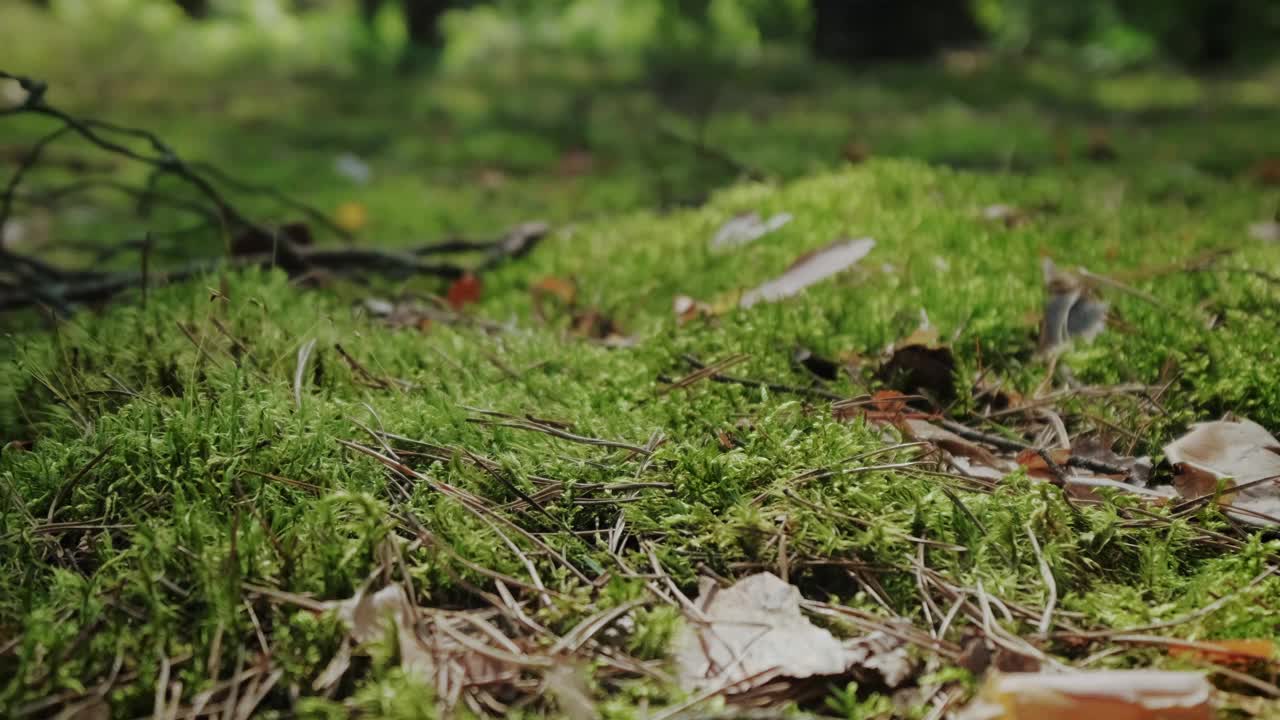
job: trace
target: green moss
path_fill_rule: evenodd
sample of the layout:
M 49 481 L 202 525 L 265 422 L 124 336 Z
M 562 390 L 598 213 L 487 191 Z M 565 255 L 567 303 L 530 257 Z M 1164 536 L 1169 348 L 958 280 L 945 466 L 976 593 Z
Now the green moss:
M 686 374 L 685 353 L 708 361 L 746 353 L 733 373 L 801 387 L 814 380 L 790 361 L 798 344 L 823 355 L 872 357 L 916 328 L 923 312 L 956 352 L 962 412 L 977 376 L 1029 395 L 1051 371 L 1033 351 L 1043 293 L 1040 257 L 1122 278 L 1136 292 L 1104 290 L 1119 324 L 1060 360 L 1080 383 L 1161 385 L 1159 413 L 1124 396 L 1064 399 L 1057 409 L 1072 428 L 1113 425 L 1136 453 L 1155 453 L 1190 423 L 1232 411 L 1280 429 L 1279 288 L 1251 271 L 1280 274 L 1280 248 L 1248 240 L 1245 228 L 1275 212 L 1275 193 L 1236 177 L 1280 138 L 1222 82 L 1210 138 L 1196 112 L 1155 124 L 1112 104 L 1117 84 L 1077 88 L 1050 67 L 956 79 L 935 71 L 886 69 L 875 83 L 814 70 L 777 89 L 767 77 L 711 114 L 705 137 L 777 179 L 728 187 L 697 208 L 643 210 L 703 196 L 736 176 L 647 127 L 638 134 L 625 119 L 665 111 L 653 94 L 624 87 L 574 136 L 554 122 L 594 73 L 531 86 L 535 68 L 354 87 L 337 77 L 297 89 L 271 73 L 246 78 L 229 113 L 191 113 L 189 86 L 157 93 L 148 81 L 111 82 L 123 108 L 147 108 L 146 120 L 187 152 L 330 207 L 349 199 L 367 204 L 373 221 L 362 242 L 405 245 L 459 229 L 478 234 L 541 215 L 560 227 L 534 254 L 486 276 L 483 300 L 468 312 L 513 323 L 497 334 L 437 324 L 426 332 L 388 329 L 356 309 L 367 295 L 442 291 L 435 280 L 298 290 L 281 273 L 250 271 L 202 278 L 78 314 L 49 330 L 33 317 L 11 319 L 0 346 L 0 422 L 7 445 L 0 455 L 0 646 L 0 711 L 96 684 L 121 660 L 126 677 L 107 698 L 122 717 L 151 711 L 161 658 L 172 658 L 189 698 L 257 654 L 260 628 L 283 675 L 263 707 L 306 716 L 432 716 L 432 693 L 398 671 L 392 643 L 355 662 L 332 701 L 309 690 L 341 637 L 334 620 L 244 591 L 245 583 L 331 600 L 349 597 L 379 568 L 386 539 L 406 534 L 392 515 L 412 512 L 444 547 L 401 547 L 420 600 L 439 607 L 474 607 L 494 581 L 475 567 L 527 580 L 526 564 L 485 521 L 423 483 L 393 494 L 382 466 L 338 441 L 369 443 L 372 428 L 444 448 L 444 460 L 403 455 L 428 475 L 501 506 L 538 491 L 547 477 L 565 490 L 537 511 L 504 513 L 600 584 L 585 583 L 517 535 L 514 541 L 558 596 L 536 619 L 562 633 L 596 612 L 643 596 L 652 556 L 687 595 L 707 570 L 731 577 L 779 566 L 783 533 L 792 577 L 806 595 L 924 623 L 913 567 L 919 536 L 966 550 L 927 549 L 923 561 L 961 586 L 982 588 L 1010 604 L 1039 609 L 1047 597 L 1026 528 L 1034 530 L 1058 585 L 1060 616 L 1078 627 L 1134 627 L 1179 617 L 1231 593 L 1220 609 L 1169 631 L 1196 639 L 1275 637 L 1278 578 L 1242 590 L 1280 550 L 1280 543 L 1256 534 L 1234 553 L 1205 544 L 1198 527 L 1226 528 L 1217 514 L 1148 525 L 1125 518 L 1125 496 L 1077 513 L 1046 485 L 1016 474 L 986 495 L 952 479 L 897 469 L 865 470 L 867 455 L 892 444 L 882 427 L 832 420 L 828 404 L 752 387 L 706 382 L 663 394 L 660 378 Z M 791 300 L 678 325 L 671 303 L 680 294 L 734 308 L 736 294 L 778 274 L 800 255 L 840 237 L 866 236 L 878 244 L 861 264 Z M 606 312 L 639 342 L 613 351 L 572 337 L 568 317 L 534 315 L 529 289 L 546 276 L 575 279 L 580 302 Z M 567 420 L 578 433 L 640 445 L 661 436 L 651 460 L 474 421 L 467 406 Z M 640 658 L 662 658 L 681 620 L 677 609 L 656 604 L 635 612 L 617 642 Z M 1114 118 L 1115 165 L 1056 161 L 1057 127 L 1076 133 L 1102 117 Z M 606 716 L 635 717 L 682 696 L 649 678 L 596 686 Z M 735 251 L 711 251 L 708 240 L 725 220 L 740 212 L 792 213 L 788 226 Z M 136 217 L 118 206 L 79 229 L 103 245 L 140 232 Z M 375 182 L 356 188 L 331 173 L 332 154 L 357 151 L 375 163 Z M 554 166 L 585 138 L 596 162 L 588 176 L 562 177 Z M 1016 228 L 982 220 L 980 210 L 994 203 L 1041 209 Z M 372 373 L 412 384 L 406 391 L 370 388 L 337 353 L 338 343 Z M 878 699 L 833 689 L 828 707 L 852 717 L 878 707 Z M 1184 662 L 1136 648 L 1104 659 L 1116 667 Z M 850 138 L 868 141 L 879 158 L 843 168 L 838 150 Z M 879 386 L 867 368 L 827 387 L 849 397 Z M 334 97 L 359 97 L 360 123 L 331 123 Z M 1206 251 L 1235 248 L 1212 272 L 1175 269 Z M 299 347 L 316 341 L 298 402 L 293 384 Z M 174 258 L 218 250 L 221 237 L 170 246 Z M 620 521 L 631 538 L 617 561 L 602 538 Z M 637 478 L 666 486 L 622 491 L 592 489 Z M 489 188 L 476 180 L 483 169 L 502 169 L 506 184 Z M 879 599 L 848 568 L 873 568 Z M 884 466 L 913 458 L 902 448 L 874 456 Z M 1161 77 L 1137 78 L 1159 106 Z M 476 469 L 463 450 L 493 460 L 496 473 Z M 1082 650 L 1064 641 L 1048 651 L 1078 658 Z M 247 198 L 252 210 L 285 215 L 259 198 Z M 801 476 L 817 468 L 845 470 L 820 479 Z M 1035 625 L 1020 617 L 1009 629 L 1026 635 Z

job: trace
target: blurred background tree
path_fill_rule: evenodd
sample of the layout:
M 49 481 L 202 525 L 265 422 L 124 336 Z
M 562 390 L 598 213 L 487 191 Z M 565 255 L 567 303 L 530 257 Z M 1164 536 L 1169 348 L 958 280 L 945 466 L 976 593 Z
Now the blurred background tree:
M 658 81 L 671 82 L 681 65 L 729 62 L 758 51 L 763 44 L 795 47 L 821 59 L 843 63 L 924 59 L 946 49 L 981 47 L 1012 56 L 1047 56 L 1101 70 L 1167 61 L 1195 68 L 1215 68 L 1265 59 L 1280 49 L 1280 2 L 1271 0 L 836 0 L 169 0 L 184 20 L 208 23 L 235 23 L 247 33 L 268 23 L 313 23 L 331 29 L 344 24 L 358 61 L 439 60 L 456 44 L 466 49 L 457 54 L 474 58 L 479 48 L 518 44 L 633 56 L 649 65 Z M 155 15 L 156 0 L 29 0 L 51 12 L 78 18 L 107 12 Z

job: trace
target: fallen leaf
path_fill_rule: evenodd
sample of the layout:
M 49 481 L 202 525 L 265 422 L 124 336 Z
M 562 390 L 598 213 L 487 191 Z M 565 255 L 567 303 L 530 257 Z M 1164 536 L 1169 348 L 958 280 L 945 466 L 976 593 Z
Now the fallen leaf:
M 424 331 L 429 329 L 439 312 L 421 303 L 408 300 L 393 302 L 378 298 L 369 297 L 360 302 L 361 307 L 373 317 L 381 318 L 390 328 L 405 328 L 409 327 Z
M 339 175 L 357 184 L 364 185 L 371 180 L 372 172 L 368 163 L 353 153 L 342 153 L 334 158 L 334 171 Z
M 761 301 L 772 302 L 790 297 L 823 280 L 847 269 L 865 257 L 876 246 L 873 238 L 864 238 L 840 240 L 802 256 L 793 263 L 781 276 L 743 294 L 739 302 L 740 307 L 748 308 Z
M 673 300 L 673 309 L 678 325 L 684 325 L 696 319 L 715 316 L 715 312 L 711 306 L 686 295 L 677 295 Z
M 1002 204 L 992 204 L 982 209 L 982 219 L 994 222 L 999 222 L 1010 228 L 1016 227 L 1025 223 L 1030 219 L 1029 213 L 1012 205 Z
M 690 621 L 677 637 L 675 655 L 679 683 L 689 691 L 722 687 L 729 693 L 740 693 L 783 678 L 797 680 L 814 677 L 842 675 L 856 671 L 871 671 L 888 687 L 902 683 L 912 670 L 904 644 L 880 632 L 842 643 L 827 630 L 815 626 L 801 613 L 799 589 L 768 572 L 746 577 L 725 590 L 705 578 L 696 605 L 706 622 Z
M 871 156 L 872 152 L 870 145 L 863 141 L 857 140 L 851 140 L 842 147 L 842 155 L 845 160 L 851 164 L 859 164 L 865 161 Z
M 1225 665 L 1240 667 L 1273 660 L 1277 654 L 1276 642 L 1271 639 L 1230 639 L 1226 640 L 1206 641 L 1197 642 L 1194 647 L 1170 647 L 1168 654 L 1179 657 L 1188 657 Z
M 841 367 L 840 363 L 816 354 L 806 347 L 797 347 L 792 356 L 794 362 L 816 377 L 829 381 L 836 380 L 839 376 Z
M 992 673 L 979 697 L 956 716 L 962 720 L 1075 720 L 1094 717 L 1099 720 L 1211 720 L 1214 716 L 1211 685 L 1201 673 L 1151 670 L 1104 670 L 1064 673 Z
M 466 305 L 478 301 L 482 294 L 483 287 L 479 278 L 472 273 L 467 272 L 453 282 L 448 289 L 446 299 L 449 305 L 455 310 L 460 309 Z
M 1280 221 L 1270 220 L 1251 224 L 1248 229 L 1249 234 L 1251 238 L 1265 242 L 1280 242 Z
M 571 306 L 575 302 L 577 289 L 573 282 L 549 275 L 540 280 L 531 287 L 530 291 L 535 297 L 539 296 L 554 297 L 567 306 Z
M 877 378 L 889 386 L 907 393 L 923 395 L 936 405 L 945 406 L 956 398 L 955 381 L 956 364 L 951 349 L 942 346 L 912 342 L 895 348 L 877 372 Z
M 927 442 L 952 455 L 966 458 L 989 468 L 1001 471 L 1002 476 L 1012 469 L 1011 464 L 998 458 L 990 451 L 950 431 L 921 419 L 905 418 L 898 423 L 899 427 L 909 439 L 920 442 Z
M 496 190 L 501 188 L 507 183 L 508 177 L 502 170 L 493 168 L 487 168 L 479 171 L 478 178 L 478 182 L 482 188 L 489 190 Z
M 778 213 L 765 220 L 756 211 L 735 216 L 723 224 L 713 238 L 710 245 L 713 250 L 718 250 L 746 245 L 784 226 L 794 218 L 788 213 Z
M 513 639 L 495 636 L 496 628 L 484 633 L 457 613 L 443 613 L 415 607 L 402 585 L 391 584 L 371 594 L 363 587 L 350 599 L 327 604 L 346 626 L 353 642 L 360 646 L 394 634 L 401 668 L 409 675 L 436 688 L 440 699 L 447 707 L 456 704 L 459 691 L 468 686 L 507 685 L 519 676 L 521 670 L 529 668 L 548 669 L 552 664 L 546 659 L 525 655 Z M 340 666 L 344 660 L 339 656 L 335 661 Z
M 634 346 L 637 342 L 635 338 L 626 334 L 618 323 L 611 317 L 594 308 L 588 308 L 575 313 L 572 319 L 571 330 L 576 335 L 583 338 L 596 341 L 608 347 L 618 348 Z
M 571 663 L 557 664 L 544 676 L 547 689 L 554 698 L 561 712 L 570 720 L 594 720 L 599 717 L 599 713 L 591 699 L 585 678 L 584 668 L 578 667 Z
M 1274 157 L 1266 157 L 1257 162 L 1250 170 L 1250 174 L 1258 183 L 1269 186 L 1276 186 L 1280 185 L 1280 156 Z
M 1041 263 L 1047 292 L 1046 305 L 1041 329 L 1040 344 L 1041 351 L 1049 351 L 1062 347 L 1077 338 L 1091 340 L 1105 329 L 1108 305 L 1094 297 L 1091 290 L 1074 274 L 1058 269 L 1051 259 L 1045 257 Z
M 1110 130 L 1104 127 L 1095 127 L 1090 129 L 1088 143 L 1085 153 L 1087 158 L 1096 162 L 1110 162 L 1118 159 L 1119 155 L 1112 142 Z
M 1163 448 L 1166 457 L 1178 472 L 1174 484 L 1180 495 L 1190 498 L 1214 493 L 1220 481 L 1233 491 L 1224 494 L 1221 500 L 1228 505 L 1227 514 L 1241 521 L 1256 525 L 1280 525 L 1280 443 L 1263 427 L 1247 419 L 1196 423 L 1189 432 Z M 1252 512 L 1233 512 L 1230 507 Z
M 345 231 L 352 233 L 358 232 L 366 226 L 368 218 L 367 208 L 363 204 L 353 201 L 341 203 L 334 211 L 334 222 Z
M 1029 476 L 1044 480 L 1052 480 L 1056 479 L 1048 463 L 1042 455 L 1035 449 L 1029 449 L 1021 452 L 1016 456 L 1015 461 L 1024 468 Z M 1064 448 L 1053 448 L 1045 452 L 1059 469 L 1071 458 L 1071 451 Z
M 594 156 L 589 151 L 582 149 L 572 149 L 561 155 L 557 164 L 556 172 L 560 177 L 569 178 L 577 177 L 591 173 L 595 165 Z

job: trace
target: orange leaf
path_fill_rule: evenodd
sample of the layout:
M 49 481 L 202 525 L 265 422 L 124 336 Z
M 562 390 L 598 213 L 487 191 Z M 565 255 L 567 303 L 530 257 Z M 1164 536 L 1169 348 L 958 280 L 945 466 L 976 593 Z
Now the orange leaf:
M 875 407 L 877 411 L 884 413 L 896 414 L 900 413 L 905 409 L 907 401 L 906 397 L 903 393 L 893 390 L 881 390 L 873 394 L 871 404 Z
M 1019 453 L 1016 458 L 1016 462 L 1027 469 L 1028 475 L 1045 479 L 1055 479 L 1048 465 L 1036 449 L 1028 449 Z M 1048 454 L 1055 464 L 1062 466 L 1071 458 L 1070 450 L 1062 448 L 1056 448 L 1048 451 Z
M 482 283 L 473 273 L 467 272 L 452 283 L 447 292 L 446 299 L 450 306 L 456 310 L 461 308 L 480 299 L 482 292 Z
M 572 305 L 576 296 L 576 287 L 573 282 L 549 275 L 536 283 L 529 290 L 535 295 L 547 295 L 557 298 L 567 305 Z
M 1169 651 L 1169 655 L 1194 658 L 1221 664 L 1234 665 L 1247 665 L 1257 661 L 1270 661 L 1276 656 L 1276 646 L 1274 641 L 1266 639 L 1231 639 L 1229 640 L 1205 641 L 1196 643 L 1194 647 L 1172 647 Z

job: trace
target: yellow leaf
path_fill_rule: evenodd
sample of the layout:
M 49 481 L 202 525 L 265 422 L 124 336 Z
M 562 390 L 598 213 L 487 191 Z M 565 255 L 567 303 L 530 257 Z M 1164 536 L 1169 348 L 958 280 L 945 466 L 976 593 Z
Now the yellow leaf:
M 363 204 L 353 201 L 341 203 L 336 209 L 334 215 L 334 222 L 344 230 L 354 233 L 364 228 L 367 223 L 368 217 L 367 209 Z

